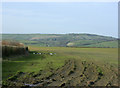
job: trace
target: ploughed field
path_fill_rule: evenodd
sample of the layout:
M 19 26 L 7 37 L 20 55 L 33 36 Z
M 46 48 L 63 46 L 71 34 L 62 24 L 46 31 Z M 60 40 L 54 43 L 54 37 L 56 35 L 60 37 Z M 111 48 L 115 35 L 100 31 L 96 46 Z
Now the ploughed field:
M 6 58 L 4 61 L 3 59 L 3 64 L 2 64 L 4 69 L 3 70 L 3 86 L 59 86 L 63 87 L 68 86 L 118 86 L 118 49 L 116 48 L 80 48 L 60 47 L 41 47 L 29 46 L 30 51 L 32 51 L 29 56 L 25 56 L 10 58 Z

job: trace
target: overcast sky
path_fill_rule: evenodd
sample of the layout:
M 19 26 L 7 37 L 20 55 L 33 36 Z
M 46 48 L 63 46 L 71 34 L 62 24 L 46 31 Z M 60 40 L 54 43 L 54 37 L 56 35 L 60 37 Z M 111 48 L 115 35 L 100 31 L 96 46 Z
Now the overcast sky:
M 3 29 L 2 32 L 5 33 L 51 33 L 57 34 L 62 33 L 84 33 L 97 34 L 116 37 L 118 36 L 118 3 L 116 2 L 4 2 L 3 4 L 2 11 L 3 9 L 2 18 Z

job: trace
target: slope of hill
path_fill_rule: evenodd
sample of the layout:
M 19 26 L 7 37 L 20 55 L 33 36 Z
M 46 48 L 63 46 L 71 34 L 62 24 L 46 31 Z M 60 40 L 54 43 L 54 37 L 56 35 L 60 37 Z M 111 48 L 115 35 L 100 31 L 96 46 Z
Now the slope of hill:
M 92 34 L 2 34 L 2 39 L 5 40 L 14 40 L 24 43 L 26 45 L 44 46 L 44 47 L 48 46 L 46 47 L 115 47 L 119 46 L 117 44 L 117 40 L 116 38 L 104 36 Z M 113 44 L 110 44 L 111 43 Z
M 13 86 L 15 86 L 12 88 L 15 88 L 19 86 L 21 88 L 26 88 L 24 87 L 31 88 L 37 88 L 41 87 L 46 88 L 50 86 L 57 86 L 61 88 L 66 88 L 69 86 L 78 86 L 90 86 L 90 88 L 95 88 L 99 86 L 107 86 L 104 88 L 111 88 L 115 86 L 116 88 L 119 84 L 118 83 L 118 49 L 116 48 L 89 48 L 61 47 L 44 47 L 30 46 L 29 48 L 31 52 L 43 53 L 41 54 L 35 54 L 31 53 L 27 56 L 22 57 L 10 58 L 5 58 L 8 60 L 3 60 L 2 65 L 3 69 L 2 71 L 2 75 L 3 83 L 2 84 L 4 88 L 9 88 Z M 50 55 L 51 52 L 57 54 Z

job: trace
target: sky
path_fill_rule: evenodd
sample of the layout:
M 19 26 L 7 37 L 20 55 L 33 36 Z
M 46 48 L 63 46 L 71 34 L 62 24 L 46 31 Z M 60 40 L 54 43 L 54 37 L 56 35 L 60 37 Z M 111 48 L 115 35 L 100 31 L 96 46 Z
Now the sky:
M 56 34 L 75 33 L 85 33 L 102 35 L 116 37 L 118 37 L 118 3 L 116 2 L 5 2 L 3 3 L 2 4 L 2 33 L 26 33 L 24 34 L 32 33 L 51 34 Z

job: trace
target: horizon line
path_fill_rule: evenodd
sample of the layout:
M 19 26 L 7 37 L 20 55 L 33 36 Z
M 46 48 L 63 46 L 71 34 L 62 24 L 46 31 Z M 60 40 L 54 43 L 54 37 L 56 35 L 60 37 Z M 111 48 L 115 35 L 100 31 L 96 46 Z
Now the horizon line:
M 98 34 L 92 33 L 0 33 L 1 34 L 62 34 L 60 35 L 65 34 L 87 34 L 94 35 L 103 36 L 115 38 L 120 38 L 118 37 L 107 35 Z

